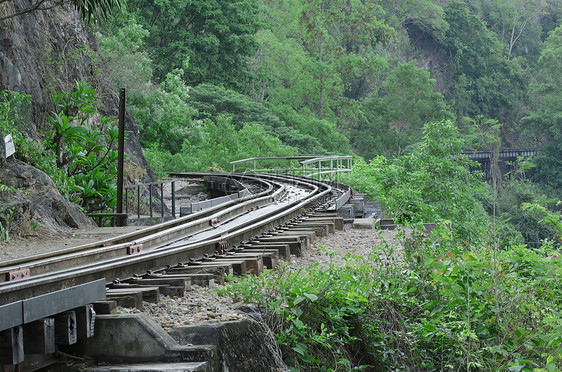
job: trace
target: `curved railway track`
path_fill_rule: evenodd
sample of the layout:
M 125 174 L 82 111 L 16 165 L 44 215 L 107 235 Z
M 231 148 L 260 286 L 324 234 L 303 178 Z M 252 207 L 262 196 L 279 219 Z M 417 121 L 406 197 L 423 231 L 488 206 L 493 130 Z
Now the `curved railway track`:
M 350 190 L 344 185 L 327 183 L 299 176 L 281 175 L 222 174 L 222 176 L 232 178 L 263 191 L 186 216 L 135 232 L 89 244 L 30 257 L 0 262 L 0 361 L 12 360 L 16 365 L 23 356 L 23 350 L 17 350 L 21 337 L 22 327 L 37 320 L 50 317 L 104 298 L 106 285 L 129 278 L 140 277 L 148 272 L 158 272 L 169 268 L 199 263 L 205 259 L 219 258 L 239 252 L 241 244 L 255 239 L 266 232 L 271 232 L 319 210 L 335 210 L 350 197 Z M 192 178 L 207 175 L 202 173 L 173 174 L 176 177 Z M 7 338 L 13 345 L 5 345 Z

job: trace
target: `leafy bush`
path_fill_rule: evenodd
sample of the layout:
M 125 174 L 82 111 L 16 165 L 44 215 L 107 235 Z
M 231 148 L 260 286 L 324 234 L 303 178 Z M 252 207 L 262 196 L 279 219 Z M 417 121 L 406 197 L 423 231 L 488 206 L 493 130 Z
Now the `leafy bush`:
M 560 305 L 562 262 L 547 245 L 540 252 L 519 246 L 507 251 L 496 252 L 484 244 L 474 244 L 451 239 L 451 232 L 445 227 L 435 229 L 431 237 L 415 232 L 408 236 L 401 231 L 403 247 L 391 247 L 385 243 L 373 248 L 373 253 L 366 258 L 348 256 L 345 264 L 322 267 L 317 264 L 298 270 L 283 265 L 279 271 L 267 271 L 259 277 L 252 276 L 236 279 L 226 287 L 218 290 L 221 294 L 258 305 L 276 336 L 286 362 L 294 371 L 404 370 L 481 370 L 556 371 L 562 360 L 562 324 L 559 311 Z
M 454 233 L 466 239 L 478 236 L 485 225 L 486 215 L 474 195 L 485 188 L 477 173 L 470 172 L 471 163 L 461 152 L 462 143 L 459 138 L 458 131 L 450 121 L 429 123 L 424 126 L 423 142 L 411 153 L 390 161 L 382 157 L 373 158 L 369 164 L 359 161 L 355 163 L 352 178 L 348 181 L 355 189 L 367 193 L 371 198 L 385 202 L 392 216 L 400 223 L 432 222 L 447 221 L 452 223 Z

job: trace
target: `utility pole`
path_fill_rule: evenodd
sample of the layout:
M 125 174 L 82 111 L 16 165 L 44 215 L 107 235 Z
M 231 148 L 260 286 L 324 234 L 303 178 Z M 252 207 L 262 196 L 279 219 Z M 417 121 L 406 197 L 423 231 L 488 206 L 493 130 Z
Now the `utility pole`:
M 118 144 L 118 153 L 117 176 L 117 213 L 123 213 L 123 206 L 124 172 L 124 145 L 125 123 L 125 90 L 123 87 L 120 92 L 119 107 L 119 120 L 118 127 L 119 125 Z M 121 218 L 117 218 L 117 226 L 122 226 L 123 222 Z

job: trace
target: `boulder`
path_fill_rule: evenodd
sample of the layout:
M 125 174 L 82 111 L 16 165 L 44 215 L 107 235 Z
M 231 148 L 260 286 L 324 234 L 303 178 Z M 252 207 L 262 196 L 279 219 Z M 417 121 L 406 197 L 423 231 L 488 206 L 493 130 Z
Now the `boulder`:
M 15 190 L 3 190 L 2 193 L 9 193 L 9 203 L 2 202 L 0 207 L 1 213 L 0 219 L 3 220 L 4 225 L 10 224 L 10 229 L 17 231 L 21 230 L 23 225 L 33 220 L 37 222 L 38 226 L 49 231 L 62 231 L 74 228 L 92 228 L 96 226 L 93 221 L 89 218 L 76 206 L 62 197 L 54 183 L 47 174 L 36 168 L 16 159 L 10 158 L 0 170 L 0 183 Z

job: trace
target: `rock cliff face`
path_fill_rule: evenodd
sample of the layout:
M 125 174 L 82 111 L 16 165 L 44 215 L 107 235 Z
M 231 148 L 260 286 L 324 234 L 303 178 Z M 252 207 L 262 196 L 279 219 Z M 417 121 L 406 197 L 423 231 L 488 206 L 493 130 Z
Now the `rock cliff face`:
M 72 6 L 63 6 L 47 11 L 37 11 L 0 21 L 0 91 L 7 89 L 31 95 L 32 101 L 28 123 L 20 123 L 21 129 L 31 136 L 37 138 L 43 129 L 47 114 L 51 111 L 51 96 L 56 93 L 73 89 L 77 80 L 87 81 L 98 93 L 102 100 L 101 110 L 104 115 L 118 117 L 118 92 L 104 71 L 103 63 L 98 53 L 98 44 L 90 27 L 82 23 L 78 13 Z M 127 135 L 125 150 L 127 156 L 125 168 L 127 178 L 125 182 L 130 184 L 154 180 L 154 176 L 143 156 L 138 139 L 138 127 L 127 110 L 125 124 Z M 31 4 L 29 0 L 11 0 L 0 4 L 0 16 L 11 14 L 25 8 Z M 0 140 L 0 167 L 5 163 L 5 153 Z M 4 176 L 17 177 L 11 170 Z M 13 182 L 3 178 L 4 184 Z M 79 222 L 75 227 L 83 227 Z M 74 224 L 65 222 L 70 226 Z

